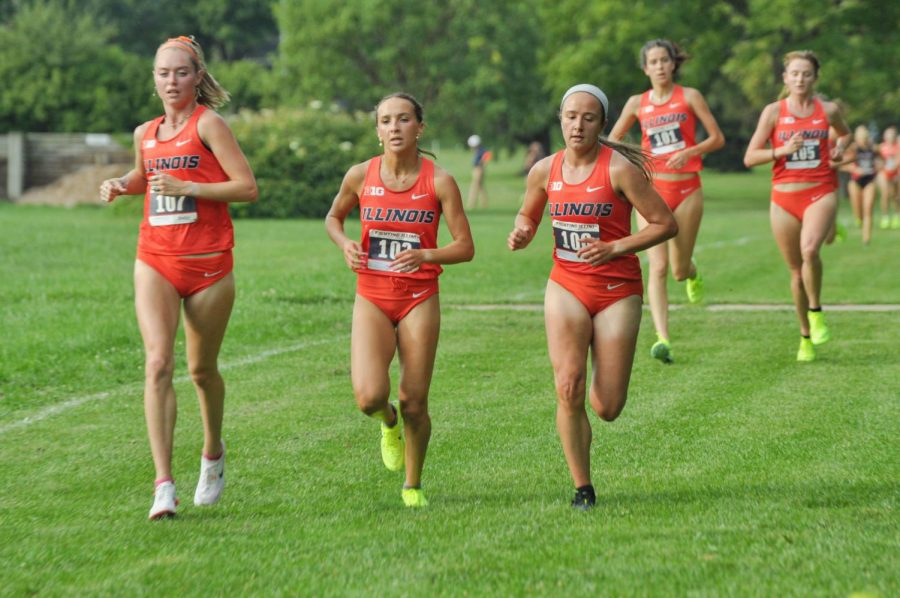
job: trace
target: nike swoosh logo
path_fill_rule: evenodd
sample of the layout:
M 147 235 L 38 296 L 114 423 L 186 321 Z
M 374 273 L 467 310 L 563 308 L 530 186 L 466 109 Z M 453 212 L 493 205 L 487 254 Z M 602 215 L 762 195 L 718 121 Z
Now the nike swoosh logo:
M 191 139 L 187 139 L 185 140 L 181 140 L 176 142 L 176 147 L 179 147 L 191 142 Z
M 589 185 L 586 189 L 587 192 L 590 193 L 603 189 L 605 186 L 591 187 Z
M 213 277 L 221 273 L 224 270 L 220 270 L 212 273 L 204 273 L 204 277 L 209 278 Z
M 671 103 L 670 105 L 669 103 L 669 108 L 675 108 L 681 104 L 679 103 Z
M 607 287 L 608 290 L 613 290 L 619 287 L 624 285 L 626 283 L 622 282 L 624 283 L 612 284 L 608 284 Z
M 681 194 L 685 194 L 693 191 L 695 189 L 681 189 L 680 192 Z
M 413 194 L 411 197 L 412 200 L 416 200 L 424 198 L 428 196 L 427 192 L 426 194 Z
M 812 124 L 819 124 L 823 122 L 823 119 L 813 119 L 812 122 Z
M 428 292 L 427 290 L 416 293 L 412 293 L 412 297 L 415 299 L 420 297 L 427 293 Z

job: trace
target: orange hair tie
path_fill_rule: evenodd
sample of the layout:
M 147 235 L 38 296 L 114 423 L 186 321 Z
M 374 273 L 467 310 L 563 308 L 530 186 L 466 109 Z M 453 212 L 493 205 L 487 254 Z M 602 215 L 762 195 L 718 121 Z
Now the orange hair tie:
M 159 50 L 169 47 L 176 47 L 180 49 L 187 49 L 187 50 L 198 64 L 201 62 L 197 53 L 193 46 L 194 41 L 191 37 L 183 36 L 184 35 L 174 38 L 170 38 L 160 46 Z

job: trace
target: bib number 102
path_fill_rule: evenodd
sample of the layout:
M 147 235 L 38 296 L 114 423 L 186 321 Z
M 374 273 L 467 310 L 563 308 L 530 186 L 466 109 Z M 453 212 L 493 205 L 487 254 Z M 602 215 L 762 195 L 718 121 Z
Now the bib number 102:
M 382 239 L 376 239 L 376 255 L 372 257 L 379 259 L 389 259 L 393 260 L 400 252 L 414 248 L 411 242 L 406 241 L 402 241 Z

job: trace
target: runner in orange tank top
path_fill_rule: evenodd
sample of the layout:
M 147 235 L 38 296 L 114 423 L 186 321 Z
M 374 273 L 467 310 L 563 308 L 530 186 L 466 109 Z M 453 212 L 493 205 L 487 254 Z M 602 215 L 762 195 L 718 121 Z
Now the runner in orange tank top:
M 647 249 L 650 266 L 648 277 L 648 293 L 657 339 L 651 348 L 651 356 L 665 363 L 672 363 L 673 355 L 668 327 L 669 319 L 667 288 L 669 266 L 676 281 L 685 281 L 688 300 L 693 304 L 703 300 L 703 280 L 693 259 L 694 248 L 703 214 L 703 194 L 699 175 L 704 154 L 720 149 L 725 143 L 724 137 L 702 94 L 695 89 L 680 86 L 675 83 L 681 64 L 689 57 L 674 43 L 660 38 L 646 43 L 641 50 L 641 64 L 652 85 L 648 92 L 630 97 L 609 137 L 616 141 L 621 140 L 636 121 L 640 123 L 643 149 L 651 157 L 654 186 L 674 213 L 679 231 L 674 239 Z M 698 144 L 695 138 L 696 120 L 706 129 L 707 137 Z M 645 226 L 645 221 L 638 215 L 638 226 Z
M 385 154 L 349 168 L 325 221 L 327 233 L 342 252 L 347 265 L 357 273 L 357 292 L 353 311 L 351 345 L 351 379 L 358 409 L 381 422 L 381 448 L 383 464 L 393 472 L 405 468 L 405 481 L 401 494 L 405 506 L 416 508 L 428 506 L 420 484 L 431 431 L 428 398 L 440 326 L 440 311 L 437 279 L 444 265 L 472 260 L 475 248 L 458 187 L 452 176 L 421 155 L 417 142 L 424 128 L 423 108 L 412 95 L 397 92 L 383 98 L 376 107 L 376 131 Z M 398 393 L 399 410 L 389 402 L 390 388 L 389 367 L 397 352 L 402 366 Z M 350 238 L 344 233 L 344 221 L 351 211 L 359 206 L 363 232 L 361 242 Z M 453 241 L 438 248 L 437 228 L 443 215 Z
M 225 387 L 216 363 L 234 301 L 235 284 L 232 269 L 233 232 L 227 203 L 257 200 L 257 188 L 253 173 L 227 123 L 213 110 L 228 101 L 228 94 L 207 71 L 199 43 L 185 36 L 167 40 L 157 51 L 154 63 L 155 90 L 163 103 L 165 115 L 138 126 L 134 133 L 136 166 L 121 178 L 104 181 L 100 189 L 101 200 L 110 202 L 120 195 L 145 194 L 145 201 L 134 274 L 136 312 L 145 350 L 144 406 L 149 438 L 156 474 L 156 485 L 150 519 L 174 516 L 177 502 L 172 474 L 172 457 L 176 404 L 173 382 L 175 341 L 181 309 L 184 313 L 188 367 L 200 400 L 204 432 L 200 478 L 193 498 L 196 506 L 216 503 L 224 485 L 224 445 L 222 435 Z
M 821 305 L 822 269 L 820 249 L 833 225 L 837 207 L 834 178 L 830 165 L 832 160 L 839 161 L 849 140 L 849 129 L 837 105 L 833 102 L 821 101 L 814 96 L 814 86 L 818 77 L 819 61 L 811 51 L 798 51 L 785 54 L 783 80 L 788 97 L 768 105 L 763 111 L 744 157 L 744 163 L 748 168 L 769 162 L 773 162 L 773 187 L 770 209 L 770 220 L 776 242 L 791 273 L 791 290 L 800 326 L 801 338 L 796 360 L 803 362 L 813 361 L 816 356 L 814 345 L 820 345 L 830 340 L 831 334 L 825 322 Z M 839 137 L 832 148 L 829 144 L 829 127 L 833 128 Z
M 533 239 L 548 203 L 554 240 L 554 266 L 545 292 L 545 321 L 549 353 L 554 372 L 557 398 L 556 422 L 565 457 L 576 488 L 572 507 L 587 510 L 595 504 L 595 494 L 590 475 L 591 425 L 585 409 L 586 361 L 591 352 L 593 377 L 590 387 L 590 404 L 599 417 L 608 422 L 617 418 L 625 404 L 642 310 L 642 292 L 640 266 L 635 253 L 674 236 L 678 228 L 670 210 L 651 185 L 646 159 L 638 148 L 611 142 L 600 137 L 607 120 L 608 101 L 604 93 L 594 85 L 582 84 L 568 89 L 560 104 L 560 120 L 566 150 L 539 160 L 528 174 L 525 198 L 507 242 L 512 251 L 526 248 Z M 631 234 L 629 218 L 633 206 L 648 224 L 636 234 Z
M 881 216 L 879 224 L 879 229 L 900 229 L 900 176 L 898 176 L 898 168 L 900 168 L 900 140 L 897 135 L 897 130 L 895 126 L 889 126 L 883 131 L 881 143 L 877 147 L 883 164 L 876 177 L 876 181 L 880 195 L 880 208 Z

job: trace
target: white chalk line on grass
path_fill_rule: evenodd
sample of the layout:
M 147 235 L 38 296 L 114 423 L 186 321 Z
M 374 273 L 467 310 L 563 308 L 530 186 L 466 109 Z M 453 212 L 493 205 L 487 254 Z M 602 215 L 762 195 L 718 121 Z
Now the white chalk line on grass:
M 669 311 L 686 310 L 704 310 L 714 312 L 751 312 L 792 311 L 796 308 L 790 304 L 714 304 L 699 306 L 675 304 L 669 306 Z M 468 311 L 521 311 L 532 312 L 543 311 L 543 304 L 535 304 L 456 304 L 448 305 L 449 308 Z M 889 312 L 900 311 L 900 304 L 827 304 L 824 309 L 829 312 Z M 649 310 L 649 305 L 644 305 L 644 310 Z
M 0 426 L 0 436 L 10 431 L 26 427 L 46 419 L 88 403 L 107 399 L 112 396 L 119 396 L 126 393 L 139 392 L 143 386 L 143 382 L 124 384 L 114 389 L 79 397 L 75 397 L 40 409 L 34 414 L 14 422 Z M 261 362 L 270 358 L 316 346 L 347 339 L 342 338 L 328 339 L 301 342 L 283 347 L 268 349 L 256 354 L 243 357 L 234 361 L 218 365 L 219 369 L 223 371 Z M 173 380 L 176 384 L 190 381 L 190 376 L 182 375 Z

